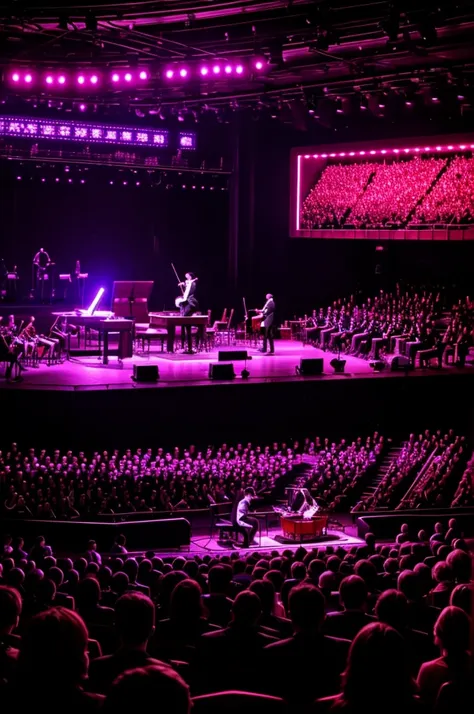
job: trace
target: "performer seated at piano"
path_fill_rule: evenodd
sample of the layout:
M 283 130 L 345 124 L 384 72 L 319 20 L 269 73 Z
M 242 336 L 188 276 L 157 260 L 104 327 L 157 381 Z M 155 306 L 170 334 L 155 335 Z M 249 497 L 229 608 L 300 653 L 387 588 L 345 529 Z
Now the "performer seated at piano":
M 187 272 L 185 275 L 186 280 L 178 284 L 184 291 L 182 297 L 177 298 L 176 305 L 180 310 L 180 314 L 183 316 L 189 316 L 194 314 L 199 311 L 199 305 L 196 294 L 197 292 L 197 285 L 198 277 L 192 272 Z M 192 354 L 192 330 L 191 326 L 187 325 L 182 328 L 182 336 L 183 348 L 184 346 L 184 337 L 186 337 L 187 347 L 186 353 Z
M 243 547 L 247 548 L 250 545 L 254 544 L 254 538 L 258 528 L 258 520 L 248 515 L 249 514 L 251 502 L 257 497 L 253 487 L 247 487 L 244 492 L 244 496 L 240 501 L 237 506 L 236 516 L 234 525 L 239 533 L 243 534 L 244 538 L 244 542 Z
M 274 355 L 274 323 L 275 303 L 272 294 L 268 293 L 266 296 L 266 302 L 262 310 L 257 310 L 262 316 L 262 323 L 264 330 L 263 346 L 259 351 L 263 353 L 267 353 L 267 341 L 269 345 L 269 350 L 268 354 Z

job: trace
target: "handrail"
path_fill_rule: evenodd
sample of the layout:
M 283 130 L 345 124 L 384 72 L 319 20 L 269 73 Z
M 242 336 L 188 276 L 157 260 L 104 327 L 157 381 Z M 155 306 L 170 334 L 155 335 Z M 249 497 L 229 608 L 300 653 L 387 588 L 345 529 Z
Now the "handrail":
M 424 465 L 409 487 L 405 495 L 401 498 L 396 510 L 401 509 L 403 502 L 410 498 L 413 491 L 418 484 L 425 475 L 428 470 L 433 462 L 438 452 L 438 447 L 436 447 L 429 456 Z

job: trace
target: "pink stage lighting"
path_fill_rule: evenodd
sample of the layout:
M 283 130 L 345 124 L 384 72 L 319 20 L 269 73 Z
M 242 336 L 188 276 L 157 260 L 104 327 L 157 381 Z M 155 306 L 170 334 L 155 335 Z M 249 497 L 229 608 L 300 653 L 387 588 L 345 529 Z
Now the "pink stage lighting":
M 213 73 L 215 74 L 219 74 L 221 70 L 220 66 L 219 65 L 215 65 L 213 68 Z
M 98 83 L 98 76 L 94 74 L 94 75 L 91 76 L 90 79 L 91 84 L 95 84 L 94 85 Z
M 12 75 L 12 81 L 15 82 L 19 82 L 20 78 L 20 76 L 18 72 L 14 72 Z
M 52 85 L 54 80 L 53 77 L 54 76 L 48 75 L 45 80 L 47 84 Z
M 179 73 L 182 78 L 184 78 L 186 77 L 188 73 L 187 69 L 183 68 L 182 68 Z
M 226 65 L 225 69 L 225 73 L 228 74 L 230 74 L 232 71 L 232 66 L 228 65 Z
M 242 65 L 237 65 L 236 69 L 236 73 L 239 75 L 243 73 L 244 69 Z
M 140 80 L 144 80 L 148 79 L 148 75 L 146 71 L 142 70 L 139 74 L 139 78 Z
M 131 82 L 132 78 L 132 74 L 128 72 L 124 75 L 124 77 L 125 81 L 130 82 Z
M 170 69 L 166 71 L 166 78 L 171 79 L 173 78 L 174 74 L 173 70 Z
M 80 85 L 83 85 L 85 82 L 85 77 L 83 75 L 79 75 L 77 79 L 77 83 Z
M 264 65 L 264 63 L 260 60 L 256 60 L 255 64 L 255 68 L 260 71 L 261 70 L 263 69 Z
M 80 104 L 79 107 L 79 109 L 81 112 L 85 112 L 87 107 L 86 106 L 85 104 Z
M 34 80 L 33 79 L 32 75 L 28 73 L 28 74 L 25 75 L 24 80 L 26 83 L 30 83 Z
M 200 71 L 200 72 L 202 76 L 206 76 L 207 75 L 209 71 L 207 67 L 202 67 Z
M 114 83 L 119 82 L 119 80 L 120 78 L 118 73 L 113 73 L 111 78 Z
M 66 82 L 66 77 L 64 75 L 60 75 L 58 78 L 58 82 L 60 85 L 64 85 Z

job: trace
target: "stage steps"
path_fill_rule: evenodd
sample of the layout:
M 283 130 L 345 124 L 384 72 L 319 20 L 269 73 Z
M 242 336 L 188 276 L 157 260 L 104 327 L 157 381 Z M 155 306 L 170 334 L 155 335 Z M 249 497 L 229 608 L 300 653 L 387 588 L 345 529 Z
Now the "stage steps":
M 362 499 L 373 495 L 388 472 L 392 464 L 398 457 L 401 451 L 401 447 L 392 447 L 383 458 L 379 468 L 370 484 L 365 489 L 362 495 Z

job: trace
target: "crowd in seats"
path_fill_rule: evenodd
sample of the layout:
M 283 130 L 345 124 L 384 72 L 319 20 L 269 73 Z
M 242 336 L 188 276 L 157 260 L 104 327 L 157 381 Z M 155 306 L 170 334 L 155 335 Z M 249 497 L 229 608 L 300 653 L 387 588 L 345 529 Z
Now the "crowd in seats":
M 354 510 L 361 511 L 368 511 L 383 508 L 390 510 L 397 507 L 416 476 L 430 457 L 438 450 L 442 453 L 456 443 L 458 438 L 452 430 L 444 436 L 440 431 L 431 434 L 427 429 L 422 435 L 411 434 L 408 440 L 404 443 L 400 452 L 392 462 L 374 492 L 362 498 Z
M 18 518 L 33 517 L 41 519 L 86 520 L 100 516 L 134 512 L 171 511 L 192 508 L 207 508 L 210 504 L 233 500 L 238 489 L 252 486 L 258 493 L 271 490 L 280 477 L 286 474 L 304 447 L 296 441 L 291 445 L 274 443 L 265 447 L 238 444 L 234 447 L 223 444 L 200 452 L 193 444 L 187 449 L 176 448 L 169 452 L 162 448 L 126 450 L 122 453 L 118 450 L 98 452 L 92 454 L 41 450 L 30 449 L 22 454 L 15 443 L 8 452 L 0 452 L 0 472 L 4 515 Z
M 341 494 L 348 494 L 355 490 L 368 469 L 375 464 L 384 446 L 384 438 L 377 433 L 364 439 L 359 438 L 349 444 L 345 439 L 335 442 L 319 437 L 262 447 L 250 444 L 231 446 L 227 444 L 201 452 L 194 446 L 182 450 L 177 447 L 171 453 L 159 448 L 154 455 L 151 449 L 126 450 L 121 456 L 119 451 L 88 454 L 80 451 L 76 456 L 71 450 L 62 455 L 58 449 L 51 454 L 44 450 L 29 449 L 24 455 L 14 443 L 10 450 L 0 454 L 0 474 L 3 497 L 3 516 L 10 518 L 27 518 L 69 520 L 85 520 L 134 512 L 173 511 L 185 509 L 207 508 L 211 505 L 234 501 L 240 491 L 251 485 L 262 497 L 271 497 L 278 480 L 288 475 L 294 464 L 300 463 L 303 456 L 311 457 L 315 462 L 310 484 L 317 494 L 330 503 Z
M 296 483 L 310 489 L 313 496 L 320 498 L 333 508 L 337 507 L 345 498 L 352 502 L 365 480 L 368 472 L 375 469 L 383 452 L 385 444 L 385 439 L 376 432 L 373 436 L 367 438 L 365 442 L 360 438 L 348 444 L 344 439 L 337 444 L 321 443 L 318 439 L 309 451 L 307 464 L 311 467 L 310 474 L 299 478 Z
M 454 157 L 439 180 L 417 208 L 415 214 L 415 221 L 428 224 L 445 223 L 465 224 L 474 222 L 474 158 Z
M 83 555 L 57 558 L 42 536 L 27 544 L 5 538 L 0 558 L 0 689 L 5 710 L 35 706 L 55 713 L 66 709 L 73 712 L 126 711 L 154 701 L 175 714 L 188 714 L 193 701 L 198 711 L 233 711 L 227 691 L 241 690 L 234 701 L 262 711 L 287 703 L 293 712 L 315 707 L 317 712 L 401 710 L 446 714 L 467 686 L 470 669 L 469 636 L 472 601 L 471 556 L 455 518 L 447 524 L 439 523 L 431 537 L 424 531 L 415 534 L 404 524 L 396 544 L 378 544 L 370 532 L 360 545 L 263 552 L 158 557 L 153 551 L 137 556 L 128 555 L 124 537 L 116 554 L 104 557 L 89 543 Z
M 383 227 L 390 223 L 393 227 L 405 224 L 413 210 L 446 164 L 446 159 L 424 159 L 417 157 L 407 161 L 398 161 L 381 165 L 377 171 L 373 180 L 352 210 L 347 222 L 360 228 L 369 227 Z
M 474 453 L 467 465 L 454 494 L 453 500 L 450 507 L 457 507 L 470 506 L 474 504 Z
M 453 499 L 453 495 L 463 473 L 467 458 L 465 438 L 457 436 L 451 441 L 444 440 L 439 443 L 433 459 L 420 477 L 416 479 L 413 487 L 396 509 L 443 508 L 449 508 Z
M 379 166 L 375 163 L 363 162 L 358 164 L 352 164 L 328 165 L 323 171 L 315 186 L 310 192 L 304 202 L 302 210 L 302 226 L 312 228 L 316 226 L 333 226 L 338 227 L 343 224 L 343 220 L 349 209 L 353 207 L 366 186 L 370 178 Z
M 358 228 L 397 228 L 407 225 L 413 216 L 417 223 L 455 222 L 468 224 L 474 219 L 472 179 L 474 174 L 473 159 L 464 157 L 444 158 L 426 158 L 418 156 L 411 159 L 394 160 L 390 162 L 359 162 L 327 165 L 305 199 L 301 209 L 301 227 L 307 229 L 348 226 Z
M 404 292 L 397 283 L 394 292 L 382 291 L 373 298 L 359 299 L 355 295 L 335 301 L 327 307 L 314 310 L 312 317 L 302 319 L 304 341 L 337 354 L 341 352 L 368 359 L 387 361 L 389 355 L 400 355 L 407 358 L 410 366 L 430 366 L 433 362 L 439 367 L 450 363 L 464 366 L 470 348 L 474 342 L 474 304 L 468 296 L 453 305 L 448 305 L 444 293 L 410 288 Z

